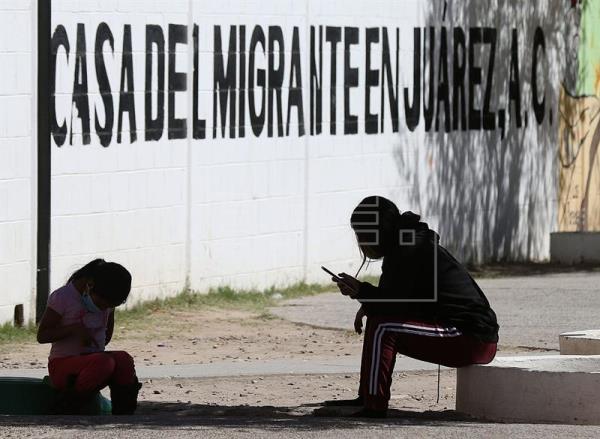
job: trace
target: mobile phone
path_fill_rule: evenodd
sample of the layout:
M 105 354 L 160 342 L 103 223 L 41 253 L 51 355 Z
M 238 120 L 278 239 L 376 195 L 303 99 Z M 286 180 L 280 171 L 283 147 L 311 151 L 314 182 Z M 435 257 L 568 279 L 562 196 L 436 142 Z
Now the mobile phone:
M 331 271 L 325 267 L 323 266 L 320 267 L 323 269 L 323 270 L 334 278 L 336 282 L 343 282 L 343 279 L 336 275 Z

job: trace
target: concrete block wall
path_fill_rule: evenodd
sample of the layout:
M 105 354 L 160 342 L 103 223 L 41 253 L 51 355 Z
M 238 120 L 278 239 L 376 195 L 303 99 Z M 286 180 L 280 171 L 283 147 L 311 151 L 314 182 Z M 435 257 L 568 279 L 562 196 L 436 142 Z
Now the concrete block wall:
M 33 235 L 35 218 L 32 201 L 35 189 L 35 141 L 34 123 L 35 109 L 35 85 L 34 44 L 36 40 L 34 16 L 35 1 L 0 1 L 0 272 L 0 322 L 13 321 L 15 306 L 22 305 L 26 320 L 31 316 L 34 282 L 35 263 Z
M 251 39 L 255 25 L 259 24 L 265 35 L 265 47 L 259 45 L 255 53 L 255 68 L 268 70 L 269 33 L 271 27 L 280 26 L 284 40 L 284 74 L 281 88 L 283 120 L 285 126 L 293 33 L 294 27 L 298 29 L 300 50 L 306 51 L 307 4 L 303 2 L 269 0 L 261 2 L 220 2 L 209 5 L 194 3 L 193 20 L 199 27 L 199 63 L 202 73 L 199 84 L 200 115 L 206 118 L 207 139 L 195 140 L 191 149 L 191 286 L 201 289 L 217 285 L 230 285 L 241 288 L 263 288 L 276 284 L 288 284 L 303 279 L 304 273 L 306 190 L 306 159 L 307 135 L 299 136 L 298 117 L 290 121 L 290 136 L 279 136 L 275 91 L 273 97 L 273 135 L 268 137 L 268 121 L 259 136 L 254 135 L 249 108 L 250 100 L 240 82 L 243 72 L 240 58 L 236 57 L 237 92 L 236 97 L 236 119 L 233 125 L 235 138 L 227 129 L 223 137 L 220 127 L 221 118 L 212 118 L 214 64 L 215 50 L 215 27 L 219 25 L 223 51 L 230 46 L 231 26 L 235 26 L 236 54 L 243 51 L 249 56 Z M 256 95 L 254 101 L 258 112 L 263 111 L 268 120 L 269 97 L 265 98 L 265 109 L 261 101 L 262 91 L 254 84 Z M 302 81 L 308 71 L 307 57 L 301 57 Z M 243 119 L 239 118 L 243 97 L 248 100 Z M 308 100 L 307 88 L 302 89 L 303 102 Z M 245 26 L 245 44 L 241 42 L 242 26 Z M 245 128 L 244 138 L 240 137 L 240 124 Z M 253 87 L 246 74 L 247 88 Z M 250 72 L 249 59 L 245 69 Z M 260 19 L 255 13 L 260 9 Z M 216 137 L 213 131 L 217 123 Z
M 60 48 L 57 56 L 56 117 L 59 124 L 66 123 L 67 137 L 62 146 L 54 145 L 52 153 L 52 177 L 51 284 L 53 289 L 63 284 L 71 272 L 96 256 L 122 263 L 130 270 L 135 281 L 132 293 L 136 300 L 167 295 L 182 290 L 186 280 L 185 248 L 187 223 L 186 195 L 187 191 L 188 145 L 187 140 L 169 140 L 165 132 L 159 141 L 145 141 L 144 119 L 145 91 L 146 24 L 156 24 L 166 30 L 169 23 L 186 23 L 188 1 L 154 2 L 127 1 L 89 2 L 53 1 L 52 29 L 64 25 L 70 46 L 68 62 L 64 47 Z M 99 25 L 105 22 L 112 33 L 114 54 L 109 41 L 104 42 L 103 58 L 113 100 L 114 126 L 110 143 L 104 148 L 94 128 L 96 116 L 103 126 L 108 119 L 96 75 L 96 41 Z M 78 29 L 83 25 L 85 37 L 89 106 L 90 141 L 84 145 L 83 125 L 76 106 L 72 102 L 75 78 Z M 128 112 L 123 112 L 121 142 L 117 137 L 122 65 L 126 56 L 126 26 L 130 32 L 135 114 L 134 142 Z M 187 65 L 187 52 L 183 51 L 177 55 Z M 184 96 L 177 103 L 186 103 Z M 185 114 L 185 106 L 178 111 Z
M 52 24 L 56 61 L 55 105 L 52 158 L 51 286 L 56 289 L 77 267 L 98 256 L 126 264 L 134 276 L 133 301 L 173 294 L 188 286 L 201 291 L 221 285 L 256 289 L 304 280 L 327 282 L 319 266 L 354 272 L 361 261 L 349 224 L 350 211 L 365 196 L 376 193 L 392 198 L 402 210 L 415 210 L 442 235 L 442 243 L 464 260 L 545 259 L 556 216 L 555 152 L 558 88 L 562 73 L 564 20 L 559 17 L 571 3 L 553 0 L 519 9 L 507 0 L 495 0 L 484 10 L 467 2 L 322 0 L 136 1 L 132 0 L 84 1 L 54 0 Z M 16 296 L 31 295 L 34 267 L 32 214 L 35 159 L 33 96 L 34 10 L 29 2 L 0 2 L 0 7 L 15 8 L 29 20 L 27 26 L 3 12 L 7 26 L 18 26 L 0 42 L 0 54 L 16 64 L 0 68 L 0 100 L 4 100 L 0 134 L 0 201 L 9 207 L 0 214 L 0 270 L 8 270 L 1 279 L 28 280 Z M 461 91 L 474 96 L 474 112 L 481 115 L 485 104 L 494 127 L 462 129 L 462 121 L 470 118 L 453 99 Z M 510 87 L 514 56 L 519 67 L 519 111 Z M 546 105 L 534 115 L 532 77 Z M 456 61 L 465 56 L 462 88 L 455 89 Z M 537 27 L 543 30 L 545 48 L 533 45 Z M 419 49 L 418 87 L 414 87 L 415 48 Z M 464 34 L 465 44 L 456 51 L 455 33 Z M 24 247 L 6 245 L 27 236 Z M 445 110 L 444 83 L 448 84 L 448 115 Z M 21 41 L 9 36 L 16 33 L 28 33 Z M 417 101 L 419 114 L 408 113 Z M 0 308 L 13 305 L 2 297 Z M 428 61 L 432 40 L 434 45 L 432 62 Z M 4 49 L 14 39 L 15 48 Z M 517 128 L 516 113 L 523 118 Z

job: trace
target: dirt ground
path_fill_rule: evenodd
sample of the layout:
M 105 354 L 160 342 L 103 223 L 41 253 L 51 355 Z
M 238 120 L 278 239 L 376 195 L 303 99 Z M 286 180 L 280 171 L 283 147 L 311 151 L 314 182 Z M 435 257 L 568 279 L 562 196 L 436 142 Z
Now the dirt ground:
M 375 422 L 336 417 L 328 418 L 313 416 L 315 409 L 319 415 L 322 400 L 355 397 L 358 384 L 358 374 L 267 375 L 185 379 L 178 378 L 144 379 L 137 415 L 130 417 L 62 417 L 0 416 L 0 437 L 62 438 L 67 437 L 126 438 L 199 437 L 215 438 L 296 437 L 453 437 L 460 438 L 485 437 L 600 437 L 599 429 L 582 426 L 494 424 L 469 419 L 454 411 L 456 384 L 456 370 L 441 369 L 440 401 L 437 403 L 437 371 L 396 371 L 393 376 L 391 407 L 388 420 Z M 210 308 L 192 311 L 156 311 L 135 322 L 116 322 L 115 337 L 108 349 L 130 351 L 138 365 L 199 364 L 249 360 L 283 360 L 322 361 L 350 357 L 359 361 L 362 337 L 351 332 L 353 315 L 348 315 L 347 330 L 319 328 L 271 317 L 260 311 Z M 0 345 L 0 376 L 3 368 L 45 368 L 49 346 L 30 343 L 21 345 Z M 500 346 L 499 352 L 504 355 L 528 351 Z M 329 415 L 344 415 L 355 409 L 339 409 Z
M 124 350 L 130 353 L 139 365 L 200 364 L 232 360 L 247 360 L 302 359 L 348 356 L 360 356 L 363 337 L 354 333 L 352 329 L 353 316 L 348 316 L 348 331 L 298 324 L 253 311 L 225 309 L 207 309 L 199 311 L 155 311 L 139 322 L 120 327 L 118 320 L 115 324 L 115 335 L 107 350 Z M 19 345 L 15 344 L 0 345 L 0 370 L 4 368 L 41 368 L 46 366 L 50 346 L 33 343 Z M 503 354 L 529 350 L 511 348 L 509 352 L 499 347 Z
M 173 412 L 173 416 L 222 416 L 233 415 L 264 416 L 288 414 L 293 415 L 304 415 L 312 413 L 325 399 L 351 398 L 355 397 L 358 381 L 358 374 L 329 374 L 325 375 L 282 375 L 196 379 L 171 379 L 145 380 L 141 395 L 140 409 L 138 413 L 142 415 L 165 411 Z M 392 389 L 392 398 L 390 405 L 392 409 L 417 412 L 430 411 L 440 412 L 454 409 L 455 381 L 455 370 L 445 370 L 441 372 L 440 401 L 436 403 L 437 395 L 437 372 L 429 372 L 395 373 Z M 343 414 L 353 409 L 339 410 Z
M 210 309 L 196 312 L 157 312 L 132 327 L 120 327 L 118 321 L 115 326 L 115 338 L 107 348 L 131 352 L 138 364 L 149 365 L 211 363 L 215 361 L 291 359 L 305 360 L 318 357 L 360 356 L 362 337 L 350 331 L 316 328 L 270 317 L 249 311 L 237 310 Z M 327 399 L 354 397 L 358 384 L 358 374 L 342 375 L 308 375 L 190 379 L 169 379 L 145 380 L 140 396 L 140 414 L 161 411 L 176 412 L 177 416 L 217 414 L 223 411 L 242 410 L 250 416 L 265 414 L 277 407 L 304 415 L 313 410 L 311 405 Z M 394 383 L 392 406 L 405 409 L 421 410 L 453 408 L 454 402 L 454 371 L 444 371 L 442 378 L 442 393 L 440 404 L 436 404 L 437 373 L 396 373 Z M 6 345 L 0 347 L 0 368 L 36 368 L 45 366 L 49 345 L 29 344 L 25 345 Z
M 204 364 L 216 361 L 239 360 L 305 359 L 312 357 L 361 355 L 361 337 L 349 331 L 316 328 L 289 322 L 251 311 L 224 309 L 207 309 L 200 311 L 190 312 L 178 311 L 153 313 L 141 322 L 123 327 L 115 322 L 115 338 L 106 348 L 112 350 L 125 350 L 131 354 L 139 365 L 188 364 Z M 0 345 L 0 368 L 30 368 L 45 367 L 50 346 L 33 343 L 22 345 Z
M 114 339 L 107 348 L 114 350 L 125 350 L 133 355 L 137 365 L 193 364 L 211 363 L 216 361 L 294 359 L 303 360 L 331 358 L 346 356 L 360 357 L 362 337 L 350 331 L 318 328 L 286 321 L 255 312 L 242 310 L 207 309 L 200 311 L 158 311 L 139 322 L 122 327 L 116 322 Z M 272 415 L 274 410 L 283 410 L 299 414 L 308 414 L 324 399 L 355 397 L 359 374 L 329 375 L 281 375 L 193 379 L 165 379 L 145 380 L 140 396 L 140 413 L 175 412 L 177 416 L 200 416 L 242 411 L 249 416 Z M 437 372 L 396 372 L 394 376 L 391 407 L 402 410 L 438 412 L 454 408 L 455 370 L 442 370 L 440 403 L 436 403 L 437 389 Z M 23 345 L 0 345 L 0 368 L 45 368 L 49 346 L 32 343 Z M 349 329 L 352 322 L 349 315 Z

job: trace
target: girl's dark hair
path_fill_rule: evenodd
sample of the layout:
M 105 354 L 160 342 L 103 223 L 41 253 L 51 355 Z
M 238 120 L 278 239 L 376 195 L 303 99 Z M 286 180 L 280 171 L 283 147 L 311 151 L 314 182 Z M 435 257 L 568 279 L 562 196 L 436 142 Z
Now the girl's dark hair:
M 82 278 L 87 278 L 92 280 L 94 284 L 94 293 L 106 300 L 109 303 L 115 306 L 123 304 L 126 300 L 130 292 L 132 277 L 128 270 L 120 264 L 112 262 L 107 262 L 103 259 L 99 258 L 91 261 L 73 273 L 68 280 L 68 283 L 75 281 Z
M 353 229 L 356 233 L 359 244 L 363 244 L 370 245 L 378 249 L 379 253 L 384 254 L 391 248 L 395 247 L 399 242 L 399 231 L 403 229 L 414 229 L 420 221 L 420 216 L 409 211 L 401 213 L 395 204 L 388 199 L 380 196 L 370 196 L 363 199 L 353 211 L 350 222 Z

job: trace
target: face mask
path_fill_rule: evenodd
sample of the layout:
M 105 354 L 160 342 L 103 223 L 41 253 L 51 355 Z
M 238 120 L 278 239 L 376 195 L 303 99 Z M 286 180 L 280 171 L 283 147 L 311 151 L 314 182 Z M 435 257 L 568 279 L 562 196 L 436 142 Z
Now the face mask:
M 97 313 L 101 312 L 101 309 L 97 307 L 89 293 L 85 292 L 82 296 L 82 300 L 83 304 L 87 311 L 93 313 Z

